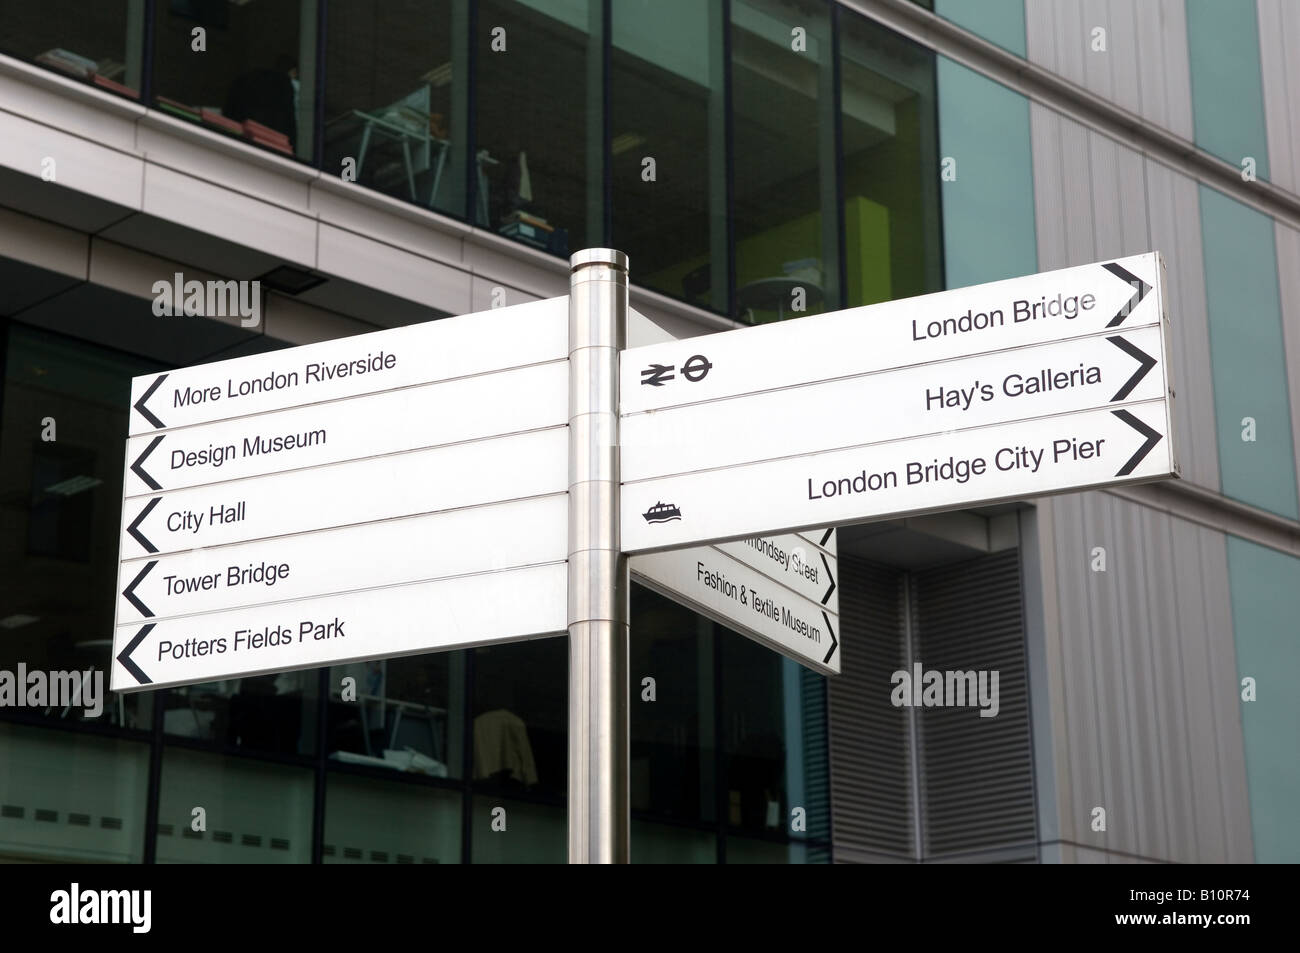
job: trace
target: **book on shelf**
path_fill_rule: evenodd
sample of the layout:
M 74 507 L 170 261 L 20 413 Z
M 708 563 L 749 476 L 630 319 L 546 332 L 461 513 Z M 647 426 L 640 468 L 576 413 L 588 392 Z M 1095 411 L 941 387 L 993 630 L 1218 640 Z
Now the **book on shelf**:
M 242 136 L 244 132 L 243 124 L 237 121 L 224 116 L 217 110 L 203 107 L 200 111 L 201 119 L 206 123 L 238 136 Z
M 55 68 L 63 72 L 88 80 L 97 69 L 97 62 L 88 58 L 61 48 L 54 48 L 36 56 L 36 62 Z
M 291 144 L 288 135 L 252 120 L 244 120 L 243 129 L 249 137 L 267 144 L 276 144 L 281 145 L 287 150 Z
M 555 226 L 549 224 L 545 218 L 531 213 L 516 209 L 503 216 L 503 224 L 524 224 L 548 232 L 554 231 Z
M 155 103 L 158 108 L 193 121 L 200 121 L 200 114 L 198 108 L 163 96 L 155 96 Z
M 110 79 L 100 73 L 95 73 L 92 78 L 94 84 L 110 91 L 135 99 L 139 99 L 139 92 L 123 84 Z

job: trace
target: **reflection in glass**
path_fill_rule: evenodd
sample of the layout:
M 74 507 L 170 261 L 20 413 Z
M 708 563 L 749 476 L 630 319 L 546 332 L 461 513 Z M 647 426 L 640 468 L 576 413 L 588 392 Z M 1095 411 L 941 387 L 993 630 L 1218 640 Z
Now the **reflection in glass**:
M 473 221 L 492 231 L 551 254 L 562 256 L 600 242 L 602 151 L 590 147 L 600 143 L 601 85 L 590 80 L 590 67 L 600 65 L 600 47 L 589 35 L 599 30 L 601 4 L 595 0 L 570 0 L 562 5 L 547 0 L 481 0 L 477 4 L 477 28 L 475 56 L 476 192 Z
M 157 0 L 154 27 L 153 106 L 163 112 L 213 131 L 238 138 L 276 152 L 305 159 L 312 156 L 316 49 L 315 34 L 315 4 L 292 0 L 263 0 L 245 4 L 198 2 L 191 0 Z
M 117 94 L 137 99 L 140 87 L 145 0 L 98 0 L 94 4 L 80 0 L 43 0 L 39 4 L 26 0 L 0 0 L 0 53 L 22 58 Z
M 567 711 L 568 647 L 566 637 L 474 649 L 473 723 L 473 778 L 478 790 L 508 794 L 528 793 L 545 796 L 562 796 L 567 786 Z
M 632 591 L 632 621 L 630 644 L 631 697 L 630 760 L 632 810 L 684 821 L 714 822 L 716 815 L 714 727 L 714 649 L 711 623 L 680 604 L 635 584 Z M 654 701 L 646 700 L 645 677 L 653 678 Z
M 122 456 L 132 376 L 156 369 L 154 364 L 34 329 L 12 326 L 9 337 L 0 432 L 0 494 L 6 522 L 0 546 L 0 670 L 15 672 L 20 662 L 30 671 L 97 673 L 103 681 L 103 710 L 94 722 L 144 730 L 151 726 L 152 694 L 109 695 L 122 494 Z M 80 707 L 6 709 L 6 714 L 77 722 L 87 717 Z M 54 422 L 53 440 L 41 439 L 46 419 Z
M 464 5 L 446 0 L 408 0 L 402 3 L 374 3 L 367 0 L 335 0 L 329 7 L 326 58 L 324 169 L 331 174 L 355 174 L 354 181 L 407 201 L 464 217 L 464 155 L 467 150 L 464 100 L 467 75 L 467 24 L 453 18 Z
M 833 63 L 829 8 L 822 0 L 734 0 L 731 9 L 735 253 L 737 317 L 751 322 L 763 322 L 842 308 L 838 255 L 833 104 Z
M 211 682 L 175 688 L 164 694 L 163 730 L 165 734 L 258 751 L 291 754 L 314 754 L 317 725 L 317 698 L 318 670 L 299 670 Z
M 329 678 L 327 751 L 330 760 L 435 777 L 460 777 L 463 768 L 463 712 L 464 652 L 441 652 L 415 657 L 359 662 L 331 668 Z
M 847 305 L 859 306 L 941 290 L 938 216 L 934 55 L 862 17 L 841 12 L 841 104 Z
M 488 863 L 565 863 L 567 859 L 567 820 L 565 808 L 520 801 L 475 795 L 472 816 L 472 862 L 477 864 Z
M 724 153 L 724 39 L 723 4 L 683 0 L 612 0 L 611 121 L 611 164 L 613 207 L 613 245 L 630 255 L 637 283 L 722 313 L 727 309 L 726 191 Z

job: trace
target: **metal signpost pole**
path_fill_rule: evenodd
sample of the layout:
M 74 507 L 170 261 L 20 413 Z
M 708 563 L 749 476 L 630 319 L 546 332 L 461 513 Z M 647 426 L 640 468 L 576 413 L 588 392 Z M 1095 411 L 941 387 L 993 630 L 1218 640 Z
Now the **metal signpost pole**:
M 611 249 L 586 249 L 571 256 L 569 343 L 570 363 L 568 586 L 568 630 L 570 643 L 568 821 L 570 863 L 626 863 L 629 859 L 629 582 L 627 558 L 620 551 L 618 439 L 618 360 L 625 343 L 628 303 L 627 256 Z

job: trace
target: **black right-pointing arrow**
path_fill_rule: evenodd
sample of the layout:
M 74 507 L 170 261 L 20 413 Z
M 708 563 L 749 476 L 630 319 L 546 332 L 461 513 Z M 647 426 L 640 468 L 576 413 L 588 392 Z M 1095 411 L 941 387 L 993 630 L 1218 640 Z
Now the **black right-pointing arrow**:
M 1115 263 L 1108 263 L 1101 266 L 1134 289 L 1133 297 L 1124 305 L 1108 323 L 1106 327 L 1114 327 L 1120 325 L 1151 289 L 1151 286 Z
M 143 452 L 130 467 L 131 471 L 135 473 L 144 483 L 154 490 L 162 490 L 161 486 L 153 477 L 143 470 L 142 465 L 144 461 L 155 449 L 164 438 L 164 435 L 159 435 L 153 439 Z
M 819 554 L 826 570 L 828 578 L 830 579 L 830 586 L 824 595 L 821 601 L 821 605 L 826 605 L 830 597 L 836 589 L 836 583 L 825 555 L 819 552 Z
M 156 428 L 164 428 L 164 423 L 149 410 L 145 406 L 146 401 L 150 398 L 167 377 L 167 374 L 162 374 L 153 382 L 138 401 L 132 406 Z
M 128 527 L 127 531 L 148 553 L 157 553 L 158 549 L 143 534 L 139 529 L 140 525 L 160 501 L 161 497 L 155 497 L 146 505 Z
M 1119 336 L 1112 336 L 1107 339 L 1131 357 L 1138 361 L 1140 366 L 1115 395 L 1111 398 L 1111 402 L 1122 400 L 1128 396 L 1137 385 L 1156 364 L 1156 359 L 1143 351 L 1130 342 Z
M 830 633 L 832 641 L 832 645 L 823 659 L 823 664 L 828 664 L 831 658 L 835 652 L 838 646 L 838 642 L 830 619 L 827 613 L 823 609 L 823 617 L 828 630 Z
M 157 560 L 150 560 L 141 571 L 122 593 L 125 598 L 145 617 L 153 617 L 154 613 L 135 595 L 134 590 L 157 563 Z
M 1132 472 L 1151 450 L 1163 437 L 1156 431 L 1127 411 L 1123 410 L 1113 410 L 1113 414 L 1143 435 L 1146 439 L 1144 443 L 1123 466 L 1115 476 L 1125 476 Z
M 130 657 L 133 652 L 155 627 L 155 622 L 144 625 L 119 655 L 117 659 L 128 672 L 136 679 L 139 684 L 148 684 L 153 682 Z

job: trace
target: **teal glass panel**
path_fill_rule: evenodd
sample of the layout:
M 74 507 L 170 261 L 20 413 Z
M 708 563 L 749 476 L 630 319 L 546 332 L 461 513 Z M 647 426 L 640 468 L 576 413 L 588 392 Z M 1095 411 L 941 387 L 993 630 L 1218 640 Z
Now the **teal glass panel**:
M 1267 142 L 1262 90 L 1258 26 L 1254 0 L 1185 0 L 1195 141 L 1199 147 L 1239 167 L 1246 156 L 1255 158 L 1257 178 L 1268 180 Z
M 1203 250 L 1222 492 L 1229 497 L 1295 519 L 1298 515 L 1293 446 L 1283 342 L 1273 220 L 1203 185 L 1200 190 Z
M 1241 704 L 1255 859 L 1259 863 L 1300 863 L 1300 695 L 1294 691 L 1294 674 L 1300 671 L 1300 633 L 1295 624 L 1296 593 L 1300 590 L 1300 560 L 1229 535 L 1228 557 L 1238 677 L 1255 679 L 1256 699 Z
M 953 288 L 1035 273 L 1037 264 L 1033 182 L 1028 99 L 946 58 L 940 56 L 938 66 L 940 175 L 947 288 Z
M 936 14 L 984 38 L 1021 57 L 1027 57 L 1024 0 L 938 0 L 934 0 L 933 9 Z

